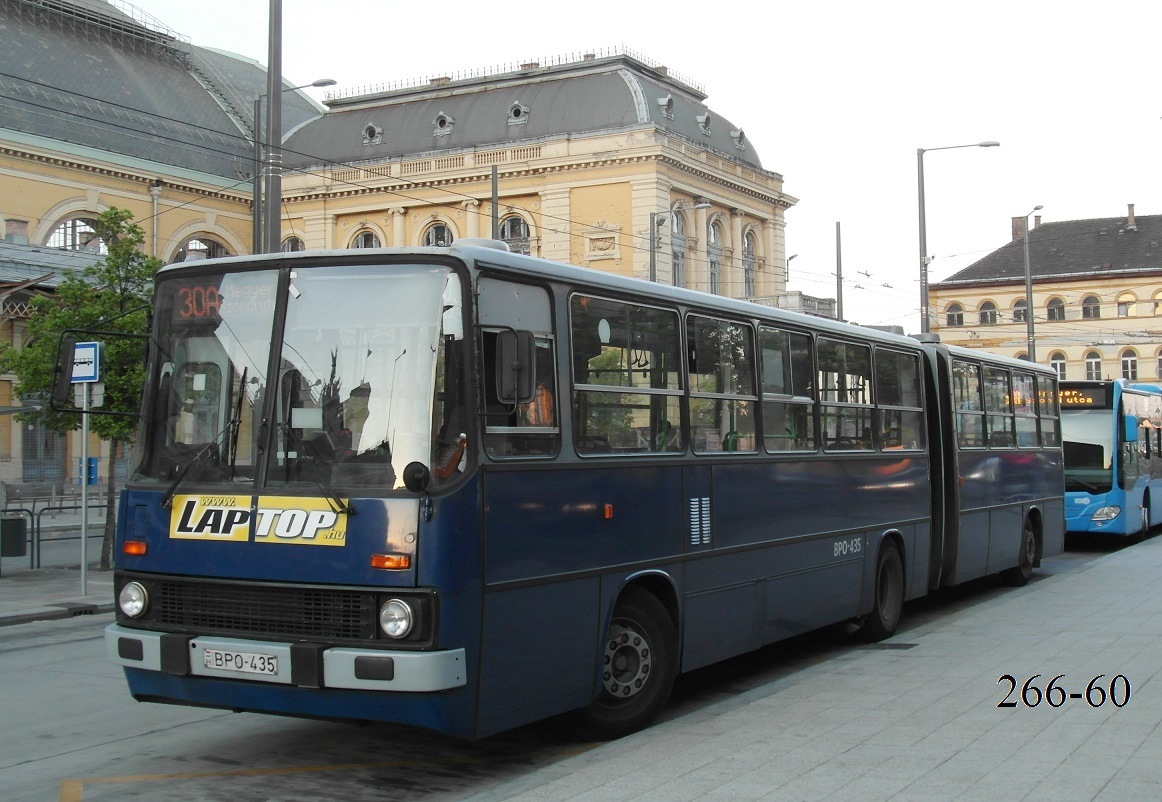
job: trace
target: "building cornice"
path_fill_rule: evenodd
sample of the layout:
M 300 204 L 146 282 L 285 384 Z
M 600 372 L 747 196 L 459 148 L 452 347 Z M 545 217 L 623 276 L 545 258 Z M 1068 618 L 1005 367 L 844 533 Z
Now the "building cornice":
M 1162 266 L 1153 268 L 1132 268 L 1103 270 L 1099 273 L 1080 274 L 1076 273 L 1048 274 L 1039 274 L 1032 277 L 1033 284 L 1058 283 L 1092 283 L 1109 279 L 1123 278 L 1129 276 L 1135 277 L 1152 276 L 1162 277 Z M 930 291 L 1001 287 L 1011 285 L 1019 285 L 1024 288 L 1024 276 L 1015 276 L 992 279 L 957 280 L 947 280 L 931 284 Z
M 127 166 L 110 163 L 104 164 L 49 151 L 40 151 L 0 142 L 0 155 L 16 159 L 78 172 L 148 185 L 156 184 L 158 174 L 165 175 L 164 183 L 166 187 L 195 195 L 232 202 L 251 203 L 250 181 L 245 182 L 245 190 L 235 190 L 231 187 L 213 187 L 211 183 L 201 184 L 181 179 L 174 175 L 174 169 L 168 165 L 146 166 Z

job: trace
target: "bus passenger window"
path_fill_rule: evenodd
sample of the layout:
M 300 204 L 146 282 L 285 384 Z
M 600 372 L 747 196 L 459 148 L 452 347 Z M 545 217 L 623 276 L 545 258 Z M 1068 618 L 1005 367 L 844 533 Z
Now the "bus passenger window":
M 675 311 L 577 294 L 570 299 L 571 355 L 574 389 L 572 407 L 575 448 L 580 455 L 624 455 L 683 452 L 685 448 L 681 412 L 682 394 L 679 332 Z
M 689 350 L 687 363 L 691 387 L 690 412 L 692 442 L 695 451 L 701 453 L 736 452 L 752 452 L 757 450 L 755 431 L 756 404 L 753 336 L 751 328 L 745 324 L 691 315 L 687 323 Z
M 821 402 L 821 426 L 825 450 L 832 451 L 870 450 L 876 447 L 872 437 L 871 350 L 868 345 L 842 342 L 821 337 L 818 341 L 818 365 L 817 380 Z
M 878 347 L 875 352 L 876 382 L 876 401 L 879 409 L 880 431 L 880 447 L 885 450 L 922 450 L 925 446 L 920 380 L 919 356 L 914 353 L 905 353 Z
M 814 365 L 812 341 L 808 335 L 762 326 L 759 331 L 759 342 L 761 357 L 763 404 L 762 433 L 765 450 L 769 452 L 794 451 L 812 451 L 816 449 L 814 391 L 812 384 Z

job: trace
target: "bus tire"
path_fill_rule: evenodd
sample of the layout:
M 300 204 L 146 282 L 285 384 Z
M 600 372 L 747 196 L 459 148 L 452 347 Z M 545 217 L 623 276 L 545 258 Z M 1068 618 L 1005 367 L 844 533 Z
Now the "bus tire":
M 1017 565 L 1002 572 L 1001 575 L 1006 584 L 1015 587 L 1020 587 L 1026 585 L 1031 577 L 1037 550 L 1037 537 L 1032 523 L 1027 519 L 1024 524 L 1021 540 L 1019 560 Z
M 580 728 L 584 736 L 600 740 L 612 739 L 633 732 L 650 724 L 667 704 L 677 673 L 678 640 L 674 624 L 666 609 L 654 595 L 639 589 L 628 589 L 615 607 L 604 642 L 600 693 L 580 714 Z
M 904 596 L 904 573 L 902 559 L 898 548 L 894 542 L 885 541 L 880 550 L 876 563 L 873 608 L 864 618 L 859 629 L 860 637 L 869 642 L 876 642 L 890 637 L 895 633 L 902 615 Z

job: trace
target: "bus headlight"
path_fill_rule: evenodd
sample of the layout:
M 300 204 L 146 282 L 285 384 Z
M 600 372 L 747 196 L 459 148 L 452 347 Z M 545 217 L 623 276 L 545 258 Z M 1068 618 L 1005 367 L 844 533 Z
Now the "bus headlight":
M 1116 519 L 1122 510 L 1119 506 L 1104 506 L 1095 511 L 1092 517 L 1092 521 L 1108 521 Z
M 133 618 L 141 617 L 147 609 L 149 600 L 147 590 L 139 582 L 130 582 L 122 587 L 118 597 L 119 609 L 126 615 Z
M 415 616 L 411 604 L 396 597 L 387 601 L 381 606 L 379 616 L 380 627 L 387 636 L 394 639 L 400 639 L 406 637 L 412 630 L 414 624 Z

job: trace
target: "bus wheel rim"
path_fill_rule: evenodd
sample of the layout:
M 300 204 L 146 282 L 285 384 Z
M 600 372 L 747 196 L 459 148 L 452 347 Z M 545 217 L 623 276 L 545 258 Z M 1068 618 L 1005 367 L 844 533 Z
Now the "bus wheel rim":
M 630 621 L 612 623 L 605 647 L 603 678 L 603 687 L 609 696 L 616 699 L 628 699 L 638 694 L 646 686 L 652 666 L 653 653 L 648 640 Z

